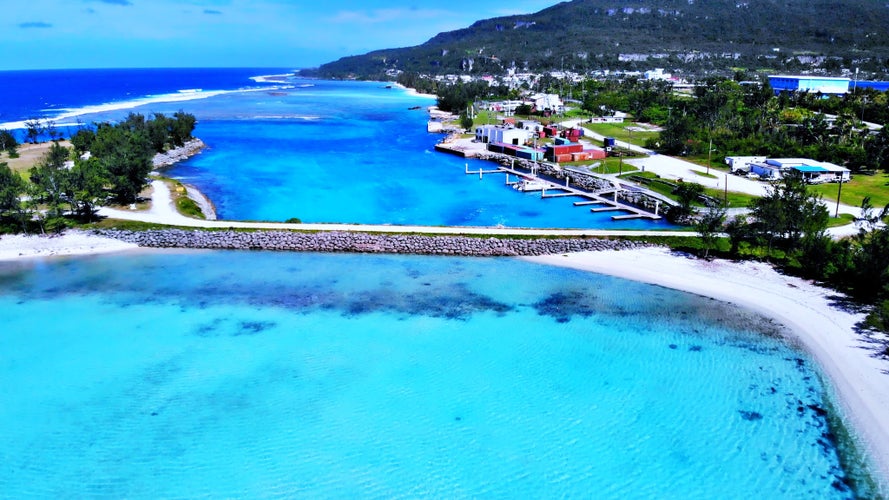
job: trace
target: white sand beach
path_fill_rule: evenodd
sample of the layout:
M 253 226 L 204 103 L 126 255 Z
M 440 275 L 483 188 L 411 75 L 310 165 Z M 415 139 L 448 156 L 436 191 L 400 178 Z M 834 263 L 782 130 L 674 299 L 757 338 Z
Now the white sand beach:
M 24 258 L 45 257 L 68 255 L 82 255 L 114 252 L 139 248 L 136 245 L 109 238 L 93 235 L 79 231 L 69 230 L 61 235 L 44 236 L 34 235 L 6 235 L 0 236 L 0 261 L 15 260 Z
M 859 438 L 861 447 L 872 459 L 875 472 L 881 476 L 884 489 L 889 483 L 889 360 L 875 355 L 876 349 L 864 335 L 856 332 L 856 325 L 865 315 L 844 310 L 834 299 L 838 293 L 817 286 L 806 280 L 782 275 L 766 264 L 753 262 L 709 261 L 678 255 L 664 248 L 647 248 L 638 250 L 587 252 L 526 258 L 531 261 L 616 276 L 685 291 L 733 303 L 774 319 L 788 327 L 795 336 L 791 341 L 810 354 L 820 365 L 836 395 L 845 419 Z

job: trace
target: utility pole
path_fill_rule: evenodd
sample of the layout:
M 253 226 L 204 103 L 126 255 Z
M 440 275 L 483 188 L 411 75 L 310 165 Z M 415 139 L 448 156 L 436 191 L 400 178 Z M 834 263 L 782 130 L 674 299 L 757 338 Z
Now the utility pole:
M 841 176 L 838 186 L 837 205 L 836 204 L 835 218 L 838 218 L 839 209 L 841 196 L 841 190 L 843 182 L 843 180 Z

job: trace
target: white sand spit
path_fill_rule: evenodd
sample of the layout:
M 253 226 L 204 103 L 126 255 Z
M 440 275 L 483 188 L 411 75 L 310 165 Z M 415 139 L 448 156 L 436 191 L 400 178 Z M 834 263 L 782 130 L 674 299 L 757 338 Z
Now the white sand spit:
M 858 437 L 862 448 L 872 459 L 875 472 L 881 477 L 884 489 L 889 482 L 889 361 L 875 355 L 876 348 L 855 328 L 864 315 L 843 310 L 836 302 L 837 293 L 817 286 L 806 280 L 782 275 L 766 264 L 751 262 L 736 263 L 724 260 L 709 261 L 678 255 L 664 248 L 645 248 L 640 250 L 587 252 L 526 258 L 531 261 L 606 274 L 689 292 L 733 303 L 775 319 L 789 328 L 796 335 L 792 340 L 814 357 L 827 377 L 839 401 L 844 418 Z
M 8 235 L 0 236 L 0 261 L 26 258 L 68 255 L 80 255 L 113 252 L 137 248 L 137 245 L 109 238 L 89 234 L 84 232 L 70 230 L 61 235 L 46 236 L 30 235 Z

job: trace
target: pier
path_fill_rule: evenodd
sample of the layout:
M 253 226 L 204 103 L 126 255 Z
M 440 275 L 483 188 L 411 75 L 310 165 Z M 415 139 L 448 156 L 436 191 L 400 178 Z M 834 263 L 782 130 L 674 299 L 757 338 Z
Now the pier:
M 597 205 L 603 205 L 602 207 L 592 208 L 590 212 L 622 211 L 630 213 L 612 216 L 612 220 L 627 220 L 641 218 L 656 220 L 662 219 L 656 207 L 654 214 L 636 207 L 619 203 L 617 200 L 618 186 L 594 193 L 571 187 L 567 178 L 564 185 L 559 184 L 539 177 L 533 174 L 524 173 L 509 167 L 501 166 L 494 170 L 486 170 L 482 168 L 473 171 L 469 170 L 467 163 L 464 171 L 468 175 L 478 174 L 481 180 L 484 174 L 506 174 L 506 185 L 513 185 L 520 181 L 510 183 L 509 176 L 513 175 L 520 179 L 527 180 L 540 185 L 539 189 L 535 186 L 528 190 L 541 191 L 541 199 L 567 197 L 573 196 L 585 198 L 585 201 L 574 202 L 574 206 Z M 603 195 L 613 195 L 613 199 L 607 198 Z M 559 192 L 556 193 L 547 193 L 548 190 Z

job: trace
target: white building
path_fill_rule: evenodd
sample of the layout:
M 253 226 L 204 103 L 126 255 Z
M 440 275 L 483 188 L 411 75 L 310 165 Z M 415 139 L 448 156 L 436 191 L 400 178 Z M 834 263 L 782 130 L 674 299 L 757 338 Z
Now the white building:
M 513 128 L 500 125 L 481 125 L 476 128 L 475 133 L 475 137 L 476 141 L 484 143 L 503 143 L 517 145 L 525 144 L 531 138 L 531 131 L 520 128 Z
M 546 94 L 541 93 L 530 96 L 530 100 L 538 111 L 542 111 L 549 110 L 556 113 L 563 112 L 564 110 L 564 104 L 558 95 L 552 94 Z
M 740 171 L 750 171 L 750 163 L 761 163 L 766 161 L 766 156 L 731 156 L 725 158 L 725 162 L 733 173 Z
M 647 80 L 668 80 L 672 78 L 672 75 L 669 73 L 665 73 L 663 68 L 655 68 L 655 69 L 644 72 L 644 78 Z

